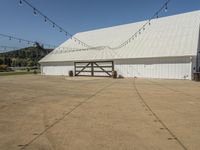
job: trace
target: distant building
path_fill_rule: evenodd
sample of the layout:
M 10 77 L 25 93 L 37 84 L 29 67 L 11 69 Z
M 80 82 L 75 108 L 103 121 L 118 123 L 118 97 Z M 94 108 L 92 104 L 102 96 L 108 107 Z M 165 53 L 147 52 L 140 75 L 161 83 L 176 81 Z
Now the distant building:
M 87 44 L 96 47 L 94 48 L 87 48 L 80 44 L 72 38 L 62 44 L 51 53 L 45 57 L 40 61 L 41 67 L 41 71 L 43 75 L 68 75 L 69 70 L 73 70 L 76 75 L 110 75 L 112 70 L 116 70 L 119 75 L 126 77 L 162 78 L 167 79 L 191 79 L 194 72 L 200 72 L 200 11 L 191 12 L 152 20 L 137 36 L 129 40 L 122 48 L 112 49 L 112 47 L 116 47 L 132 36 L 146 21 L 101 29 L 79 33 L 74 36 Z M 106 61 L 104 62 L 98 62 L 100 61 Z

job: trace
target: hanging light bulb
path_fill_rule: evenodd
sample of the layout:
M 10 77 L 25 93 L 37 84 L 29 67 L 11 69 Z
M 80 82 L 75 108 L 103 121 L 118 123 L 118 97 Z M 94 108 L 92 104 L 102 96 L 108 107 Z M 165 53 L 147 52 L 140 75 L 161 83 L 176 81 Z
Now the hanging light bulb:
M 19 3 L 20 7 L 22 4 L 22 0 L 20 0 Z
M 36 13 L 36 9 L 35 7 L 33 12 L 36 17 L 37 11 Z
M 45 15 L 44 20 L 46 23 L 47 21 L 47 17 Z
M 165 7 L 165 12 L 169 11 L 168 10 L 168 7 L 166 2 Z

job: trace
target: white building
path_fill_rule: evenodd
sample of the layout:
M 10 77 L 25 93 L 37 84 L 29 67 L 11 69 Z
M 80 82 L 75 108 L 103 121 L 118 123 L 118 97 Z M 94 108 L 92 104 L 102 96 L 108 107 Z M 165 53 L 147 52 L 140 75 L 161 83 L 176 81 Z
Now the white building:
M 87 49 L 72 38 L 62 44 L 51 53 L 49 54 L 40 61 L 41 67 L 41 71 L 43 75 L 68 75 L 69 70 L 75 70 L 75 65 L 77 65 L 76 70 L 76 75 L 107 75 L 107 73 L 99 71 L 107 70 L 112 71 L 112 63 L 108 62 L 103 63 L 97 62 L 97 65 L 93 63 L 87 65 L 87 62 L 106 61 L 113 61 L 114 68 L 120 76 L 129 77 L 161 78 L 170 79 L 191 79 L 193 72 L 200 72 L 200 59 L 198 56 L 200 49 L 200 11 L 191 12 L 167 17 L 152 20 L 151 23 L 146 25 L 144 30 L 141 30 L 141 33 L 129 40 L 125 46 L 115 49 L 110 49 L 119 45 L 132 36 L 146 21 L 134 23 L 101 29 L 79 33 L 75 35 L 75 37 L 96 48 L 91 48 Z M 77 64 L 74 62 L 82 62 Z M 92 69 L 94 72 L 90 73 Z M 82 70 L 84 72 L 78 72 Z M 87 66 L 83 68 L 86 64 Z

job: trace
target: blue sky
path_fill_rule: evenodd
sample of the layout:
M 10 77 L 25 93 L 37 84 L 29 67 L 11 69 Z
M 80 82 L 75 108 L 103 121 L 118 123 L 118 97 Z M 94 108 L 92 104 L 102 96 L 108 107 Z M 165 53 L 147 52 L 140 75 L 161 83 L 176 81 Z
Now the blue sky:
M 152 16 L 153 12 L 154 14 L 166 0 L 27 0 L 58 24 L 71 33 L 74 34 L 78 32 L 101 28 L 130 23 L 140 21 L 147 19 Z M 0 33 L 21 37 L 25 39 L 47 43 L 55 45 L 59 45 L 61 43 L 66 40 L 65 35 L 57 30 L 53 29 L 52 26 L 44 22 L 44 19 L 38 16 L 34 16 L 32 9 L 25 4 L 21 6 L 18 4 L 19 0 L 0 0 Z M 166 16 L 195 10 L 200 10 L 200 0 L 171 0 L 169 5 L 169 9 L 167 13 L 163 12 L 161 16 Z M 17 42 L 11 41 L 0 37 L 0 45 L 16 46 L 23 47 L 24 45 Z

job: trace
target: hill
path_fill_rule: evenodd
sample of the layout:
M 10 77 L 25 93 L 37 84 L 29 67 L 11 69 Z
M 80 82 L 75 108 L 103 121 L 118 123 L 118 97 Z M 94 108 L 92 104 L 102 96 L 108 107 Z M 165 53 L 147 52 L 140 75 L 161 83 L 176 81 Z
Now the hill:
M 13 51 L 2 53 L 0 53 L 0 65 L 5 65 L 9 67 L 29 67 L 36 66 L 40 65 L 38 63 L 39 60 L 52 51 L 52 49 L 44 49 L 44 48 L 40 46 L 37 46 L 33 47 L 28 47 Z

